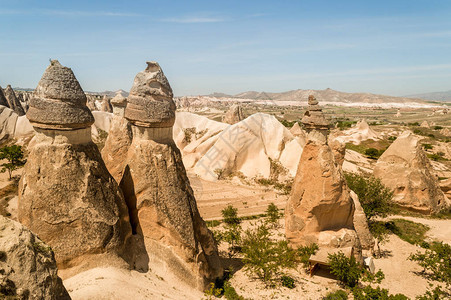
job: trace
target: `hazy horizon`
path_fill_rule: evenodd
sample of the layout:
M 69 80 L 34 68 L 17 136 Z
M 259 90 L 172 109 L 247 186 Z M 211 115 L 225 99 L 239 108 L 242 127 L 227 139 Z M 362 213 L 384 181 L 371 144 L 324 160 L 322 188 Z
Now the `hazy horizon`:
M 446 91 L 451 90 L 451 1 L 381 1 L 370 3 L 363 1 L 322 1 L 310 2 L 288 1 L 275 3 L 271 1 L 232 1 L 216 3 L 209 1 L 174 1 L 170 2 L 142 1 L 127 2 L 123 1 L 79 1 L 75 3 L 52 1 L 27 1 L 13 2 L 0 0 L 0 32 L 3 37 L 0 53 L 0 85 L 27 88 L 35 88 L 50 59 L 57 59 L 64 65 L 72 68 L 84 90 L 98 92 L 121 89 L 129 91 L 136 73 L 144 69 L 148 60 L 159 61 L 176 95 L 201 95 L 216 92 L 235 94 L 246 91 L 284 92 L 289 90 L 308 89 L 322 90 L 328 88 L 344 92 L 362 92 L 397 96 Z

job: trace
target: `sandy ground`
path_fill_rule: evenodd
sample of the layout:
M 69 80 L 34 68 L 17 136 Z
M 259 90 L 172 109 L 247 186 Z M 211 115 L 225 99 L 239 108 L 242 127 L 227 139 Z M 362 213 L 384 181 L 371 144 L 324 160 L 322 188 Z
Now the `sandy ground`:
M 236 181 L 225 181 L 223 180 L 215 182 L 206 181 L 193 174 L 189 174 L 189 178 L 196 198 L 199 211 L 204 220 L 213 220 L 222 218 L 221 212 L 226 206 L 231 205 L 238 209 L 239 216 L 245 216 L 256 215 L 264 213 L 270 203 L 276 204 L 279 208 L 284 209 L 288 199 L 288 195 L 283 195 L 270 188 L 256 185 L 248 185 L 240 184 Z

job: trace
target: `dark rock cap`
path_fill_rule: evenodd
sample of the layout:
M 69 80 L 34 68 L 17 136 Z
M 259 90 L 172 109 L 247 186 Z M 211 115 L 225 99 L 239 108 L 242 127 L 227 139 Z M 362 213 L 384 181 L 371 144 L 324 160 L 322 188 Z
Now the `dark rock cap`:
M 123 96 L 124 95 L 120 92 L 122 91 L 118 91 L 114 97 L 110 100 L 111 105 L 114 107 L 125 107 L 127 103 L 127 98 Z
M 90 111 L 86 105 L 87 99 L 85 94 L 71 69 L 63 66 L 56 60 L 52 60 L 50 64 L 45 71 L 30 101 L 27 117 L 34 127 L 67 130 L 85 128 L 91 126 L 94 122 L 94 118 Z
M 133 86 L 127 99 L 127 105 L 125 111 L 125 116 L 133 125 L 144 127 L 155 127 L 159 128 L 166 127 L 173 127 L 175 120 L 175 111 L 176 107 L 173 98 L 173 93 L 169 83 L 162 70 L 157 62 L 147 62 L 147 68 L 143 71 L 138 73 L 135 78 Z

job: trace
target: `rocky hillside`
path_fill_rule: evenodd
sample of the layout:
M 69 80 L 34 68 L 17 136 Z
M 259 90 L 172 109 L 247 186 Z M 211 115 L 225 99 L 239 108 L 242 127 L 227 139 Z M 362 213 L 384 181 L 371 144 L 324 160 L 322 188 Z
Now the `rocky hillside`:
M 421 98 L 419 99 L 438 101 L 451 102 L 451 90 L 447 91 L 439 92 L 426 93 L 413 95 L 407 96 L 408 97 Z

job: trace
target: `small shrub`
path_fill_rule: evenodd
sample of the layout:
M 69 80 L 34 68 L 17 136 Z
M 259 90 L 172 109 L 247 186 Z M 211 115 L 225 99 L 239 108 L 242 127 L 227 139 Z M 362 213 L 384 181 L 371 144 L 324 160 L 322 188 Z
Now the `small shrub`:
M 343 290 L 336 290 L 338 291 L 328 293 L 325 297 L 322 298 L 322 300 L 347 300 L 348 298 L 348 294 Z
M 222 294 L 222 289 L 220 288 L 216 288 L 214 283 L 210 283 L 209 287 L 208 289 L 204 291 L 204 296 L 205 296 L 207 300 L 212 300 Z
M 388 140 L 392 142 L 396 140 L 398 138 L 395 136 L 391 136 L 387 138 L 389 139 Z
M 434 148 L 433 147 L 431 144 L 424 143 L 426 144 L 423 144 L 423 148 L 426 150 L 430 150 Z
M 223 222 L 227 224 L 228 225 L 235 225 L 240 224 L 240 220 L 237 215 L 238 209 L 236 208 L 231 205 L 229 205 L 221 211 L 222 216 L 223 218 Z
M 362 288 L 358 287 L 353 288 L 352 291 L 355 300 L 408 300 L 409 298 L 402 294 L 390 295 L 388 290 L 380 288 L 381 287 L 374 288 L 369 285 L 367 285 Z
M 443 282 L 449 287 L 451 287 L 451 246 L 445 243 L 441 242 L 436 242 L 430 245 L 430 249 L 428 249 L 423 253 L 418 252 L 409 256 L 409 260 L 416 261 L 424 269 L 423 271 L 424 273 L 428 272 L 428 275 L 431 279 Z
M 207 221 L 205 222 L 208 228 L 209 227 L 216 227 L 220 225 L 222 223 L 218 220 L 210 220 L 212 221 Z
M 239 295 L 230 283 L 231 282 L 227 281 L 224 284 L 224 297 L 228 300 L 245 300 L 245 298 Z
M 293 278 L 287 275 L 283 275 L 281 278 L 281 283 L 283 287 L 287 287 L 287 288 L 291 289 L 295 288 L 295 282 Z
M 434 130 L 440 130 L 444 128 L 441 126 L 434 126 L 434 128 L 433 126 Z
M 184 136 L 183 142 L 188 144 L 191 143 L 192 139 L 192 135 L 196 133 L 196 128 L 194 127 L 190 128 L 183 128 Z
M 380 153 L 378 149 L 373 148 L 369 148 L 365 150 L 365 155 L 369 156 L 371 158 L 375 159 L 379 157 L 380 157 L 381 154 Z
M 317 252 L 319 248 L 317 244 L 314 243 L 308 246 L 299 247 L 297 250 L 297 254 L 301 263 L 303 264 L 303 267 L 307 269 L 309 266 L 309 258 Z
M 332 274 L 336 276 L 339 281 L 344 285 L 348 287 L 352 287 L 356 286 L 362 276 L 363 271 L 361 266 L 357 262 L 354 257 L 348 258 L 341 252 L 335 254 L 329 254 L 328 259 Z
M 417 297 L 416 299 L 419 300 L 431 300 L 450 299 L 451 297 L 451 291 L 442 289 L 440 286 L 437 286 L 433 289 L 429 289 L 422 295 Z
M 281 215 L 278 208 L 277 207 L 274 203 L 270 203 L 272 204 L 269 204 L 266 210 L 266 219 L 268 223 L 272 225 L 272 227 L 277 227 L 279 219 L 280 219 Z

